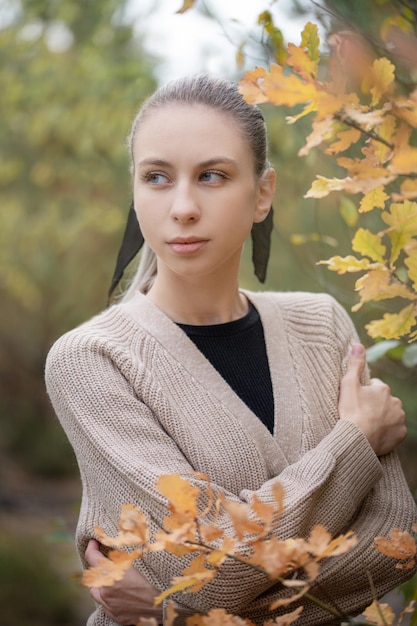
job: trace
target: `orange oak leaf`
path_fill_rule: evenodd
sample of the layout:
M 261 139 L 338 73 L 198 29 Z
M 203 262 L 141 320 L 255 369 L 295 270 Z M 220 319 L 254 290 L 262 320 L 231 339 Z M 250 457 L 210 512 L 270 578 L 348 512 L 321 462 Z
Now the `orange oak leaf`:
M 391 607 L 387 604 L 375 601 L 362 613 L 366 619 L 366 621 L 377 626 L 392 626 L 395 619 L 395 615 Z
M 257 67 L 253 70 L 247 71 L 244 76 L 240 81 L 238 85 L 239 90 L 247 103 L 251 104 L 256 104 L 268 102 L 268 97 L 265 93 L 263 82 L 267 72 L 266 68 Z
M 229 515 L 235 530 L 238 540 L 242 540 L 245 534 L 259 534 L 263 532 L 263 526 L 256 521 L 250 519 L 250 507 L 246 504 L 227 500 L 222 495 L 222 505 Z
M 341 130 L 336 133 L 336 139 L 338 140 L 333 143 L 325 150 L 326 154 L 333 155 L 346 151 L 352 145 L 358 142 L 361 137 L 361 132 L 355 128 L 351 128 L 347 130 Z
M 286 74 L 281 66 L 276 64 L 272 64 L 269 70 L 262 79 L 262 86 L 263 92 L 267 97 L 267 101 L 279 106 L 286 106 L 291 107 L 298 104 L 307 103 L 315 99 L 317 92 L 317 87 L 313 81 L 304 81 L 298 76 L 294 74 Z
M 83 573 L 82 584 L 88 587 L 94 587 L 111 586 L 116 582 L 120 580 L 124 577 L 125 573 L 131 566 L 134 559 L 141 556 L 142 552 L 139 550 L 129 553 L 121 551 L 111 551 L 107 557 L 100 559 L 97 566 L 90 568 Z
M 253 552 L 247 561 L 252 564 L 263 568 L 271 578 L 277 578 L 286 574 L 295 569 L 299 564 L 303 564 L 308 557 L 305 543 L 302 539 L 296 540 L 292 539 L 284 540 L 280 540 L 273 536 L 271 539 L 257 541 L 253 546 Z
M 123 547 L 140 544 L 147 544 L 149 540 L 149 533 L 147 519 L 145 515 L 136 507 L 130 504 L 122 504 L 121 511 L 118 523 L 119 532 L 116 538 L 111 537 L 105 534 L 103 530 L 99 527 L 94 528 L 98 540 L 105 546 Z
M 318 61 L 312 59 L 307 51 L 302 47 L 295 46 L 294 44 L 288 43 L 288 51 L 287 64 L 298 74 L 304 79 L 308 80 L 317 76 L 318 66 Z
M 192 560 L 189 566 L 183 570 L 182 576 L 173 577 L 171 586 L 160 594 L 155 599 L 155 605 L 159 604 L 168 596 L 180 591 L 193 592 L 197 592 L 198 591 L 207 584 L 216 576 L 216 569 L 207 569 L 205 556 L 204 554 L 200 554 Z
M 262 501 L 254 494 L 254 496 L 251 504 L 251 508 L 257 517 L 261 520 L 264 527 L 263 534 L 266 535 L 271 528 L 272 522 L 274 515 L 275 510 L 273 506 L 269 504 Z
M 331 535 L 323 525 L 316 525 L 311 532 L 307 542 L 307 550 L 315 557 L 318 562 L 324 558 L 332 556 L 338 556 L 346 552 L 356 546 L 358 541 L 356 536 L 353 531 L 349 531 L 345 534 L 339 536 L 332 539 Z
M 379 536 L 374 538 L 375 544 L 375 548 L 384 555 L 397 559 L 405 562 L 397 564 L 397 568 L 402 569 L 408 569 L 414 566 L 416 562 L 416 558 L 417 548 L 415 540 L 410 533 L 393 528 L 387 538 Z
M 170 511 L 179 512 L 183 513 L 185 516 L 196 517 L 198 512 L 197 501 L 200 491 L 197 487 L 192 486 L 190 482 L 177 474 L 164 475 L 159 478 L 157 484 L 157 490 L 168 499 Z

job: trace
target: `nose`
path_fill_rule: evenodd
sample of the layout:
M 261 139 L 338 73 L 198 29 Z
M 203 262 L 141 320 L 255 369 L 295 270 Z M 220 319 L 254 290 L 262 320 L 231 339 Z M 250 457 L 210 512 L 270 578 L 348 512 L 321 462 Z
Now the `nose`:
M 185 182 L 180 182 L 174 187 L 170 214 L 171 213 L 171 218 L 178 222 L 184 223 L 197 221 L 200 216 L 200 210 L 196 192 L 190 183 L 183 181 Z

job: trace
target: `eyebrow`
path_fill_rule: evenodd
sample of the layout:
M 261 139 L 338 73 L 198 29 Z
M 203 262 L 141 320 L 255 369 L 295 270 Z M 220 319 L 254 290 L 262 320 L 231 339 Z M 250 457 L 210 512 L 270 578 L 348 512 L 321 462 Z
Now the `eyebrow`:
M 222 163 L 235 165 L 236 163 L 235 159 L 228 157 L 224 156 L 220 156 L 209 159 L 198 164 L 198 167 L 210 167 Z M 162 159 L 154 158 L 147 158 L 140 161 L 135 165 L 138 167 L 142 167 L 150 165 L 154 166 L 165 167 L 172 167 L 171 163 Z

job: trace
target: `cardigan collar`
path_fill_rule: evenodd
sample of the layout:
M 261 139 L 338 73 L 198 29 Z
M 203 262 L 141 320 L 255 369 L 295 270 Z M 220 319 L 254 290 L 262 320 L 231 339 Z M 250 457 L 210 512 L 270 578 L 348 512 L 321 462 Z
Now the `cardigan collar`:
M 282 471 L 288 464 L 296 462 L 300 455 L 302 435 L 302 414 L 294 366 L 288 343 L 285 324 L 276 295 L 266 292 L 253 292 L 242 290 L 258 311 L 263 325 L 274 394 L 274 432 L 273 437 L 259 419 L 239 397 L 181 329 L 147 297 L 139 293 L 130 300 L 115 306 L 123 310 L 145 331 L 189 371 L 191 377 L 198 380 L 208 392 L 214 395 L 226 409 L 233 413 L 248 434 L 256 444 L 267 464 L 271 477 Z

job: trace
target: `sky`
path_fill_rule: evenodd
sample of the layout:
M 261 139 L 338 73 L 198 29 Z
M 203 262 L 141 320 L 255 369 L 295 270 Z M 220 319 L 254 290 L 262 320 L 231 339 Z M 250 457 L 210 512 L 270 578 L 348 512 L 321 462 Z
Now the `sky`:
M 300 35 L 308 17 L 295 17 L 292 13 L 294 2 L 289 0 L 196 0 L 196 5 L 204 4 L 212 9 L 220 19 L 220 24 L 203 16 L 193 8 L 183 14 L 176 13 L 182 6 L 184 0 L 130 0 L 127 18 L 135 23 L 139 34 L 144 37 L 143 42 L 147 51 L 161 58 L 156 70 L 157 79 L 162 82 L 187 74 L 203 71 L 218 76 L 230 78 L 236 70 L 236 51 L 249 29 L 255 27 L 257 17 L 260 12 L 267 9 L 273 14 L 275 23 L 283 32 L 287 42 L 300 43 Z M 302 0 L 302 6 L 314 8 L 311 0 Z M 256 64 L 256 58 L 248 58 L 248 67 L 253 68 Z M 314 14 L 309 17 L 314 22 Z

